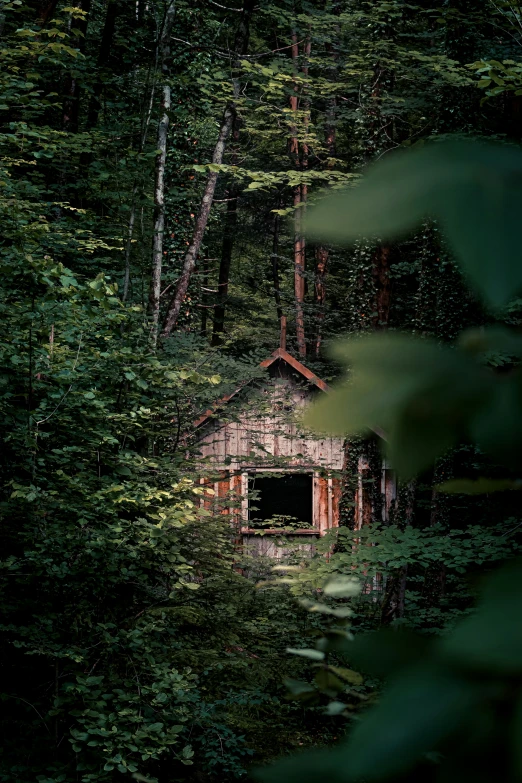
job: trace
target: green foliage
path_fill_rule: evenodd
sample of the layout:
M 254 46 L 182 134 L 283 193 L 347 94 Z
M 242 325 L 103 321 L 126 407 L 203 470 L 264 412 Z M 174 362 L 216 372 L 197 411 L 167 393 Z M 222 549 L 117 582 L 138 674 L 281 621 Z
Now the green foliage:
M 522 664 L 520 627 L 521 567 L 519 560 L 489 578 L 477 610 L 459 623 L 450 633 L 428 645 L 418 644 L 412 649 L 411 638 L 398 632 L 391 647 L 392 667 L 388 655 L 390 642 L 385 636 L 363 637 L 346 652 L 357 666 L 379 675 L 385 674 L 391 682 L 376 706 L 350 731 L 346 740 L 334 749 L 289 760 L 257 774 L 263 781 L 314 781 L 326 774 L 333 780 L 398 780 L 425 779 L 439 781 L 470 779 L 487 781 L 498 775 L 504 780 L 517 781 L 522 777 L 518 747 L 519 713 L 518 678 Z M 467 355 L 446 349 L 439 355 L 434 344 L 405 340 L 385 343 L 382 338 L 361 340 L 349 358 L 355 359 L 354 410 L 344 414 L 342 403 L 330 419 L 341 430 L 353 431 L 358 415 L 390 427 L 393 456 L 405 473 L 427 466 L 448 443 L 443 440 L 461 437 L 460 422 L 476 404 L 470 388 L 461 383 L 466 375 L 483 395 L 482 375 L 471 368 Z M 515 394 L 509 408 L 495 413 L 496 399 L 505 394 L 497 391 L 478 415 L 479 425 L 473 418 L 472 436 L 515 468 L 519 468 L 510 451 L 506 417 L 516 433 L 521 421 L 520 394 Z M 366 560 L 378 559 L 387 565 L 386 539 L 400 547 L 419 532 L 407 528 L 404 532 L 386 528 L 383 535 L 377 530 L 376 546 L 367 548 Z M 416 415 L 427 388 L 436 426 L 443 430 L 443 436 L 436 443 Z M 406 427 L 413 434 L 409 442 L 402 436 L 402 448 L 412 448 L 414 456 L 410 463 L 401 462 L 398 434 Z M 518 345 L 518 335 L 506 335 L 499 329 L 493 331 L 493 342 L 505 340 L 506 351 Z M 465 335 L 462 342 L 470 350 L 480 351 L 488 340 L 487 331 L 484 342 L 477 336 Z M 385 380 L 390 402 L 378 404 L 386 396 L 378 393 L 376 405 L 371 398 L 373 387 Z M 503 215 L 497 211 L 489 241 L 492 247 L 503 226 Z M 388 231 L 397 226 L 397 215 L 392 204 Z M 324 424 L 325 408 L 315 410 L 316 421 Z M 394 565 L 410 566 L 412 557 L 408 555 Z M 350 392 L 342 391 L 345 406 L 351 404 Z M 412 172 L 411 161 L 406 164 L 406 181 Z M 487 149 L 484 153 L 485 171 L 490 159 Z M 422 546 L 421 560 L 430 550 Z M 516 383 L 517 369 L 508 380 Z M 346 561 L 354 559 L 348 549 Z M 508 261 L 501 258 L 501 271 Z M 363 398 L 371 397 L 364 409 Z M 437 559 L 449 560 L 439 552 Z M 363 369 L 358 374 L 357 358 Z M 436 387 L 437 372 L 442 382 Z M 381 377 L 377 368 L 385 366 Z M 487 481 L 481 489 L 490 490 Z M 496 268 L 489 258 L 490 270 Z M 427 448 L 420 442 L 428 439 Z

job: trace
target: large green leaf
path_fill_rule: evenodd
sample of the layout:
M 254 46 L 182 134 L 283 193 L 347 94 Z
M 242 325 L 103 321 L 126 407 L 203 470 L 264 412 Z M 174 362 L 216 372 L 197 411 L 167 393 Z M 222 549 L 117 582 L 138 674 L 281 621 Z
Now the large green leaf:
M 336 192 L 323 200 L 308 216 L 308 232 L 318 238 L 350 243 L 363 236 L 391 239 L 401 236 L 417 226 L 425 216 L 434 217 L 442 223 L 464 270 L 477 290 L 493 306 L 501 306 L 522 289 L 522 262 L 520 250 L 520 216 L 522 208 L 522 152 L 514 147 L 474 142 L 455 141 L 428 145 L 420 149 L 390 154 L 372 168 L 360 185 L 342 193 Z
M 474 413 L 487 403 L 491 393 L 492 375 L 464 351 L 441 347 L 430 341 L 410 338 L 400 334 L 388 334 L 345 341 L 336 347 L 335 353 L 340 360 L 352 366 L 350 379 L 319 400 L 308 412 L 305 422 L 313 429 L 352 436 L 370 430 L 384 430 L 388 441 L 387 446 L 393 467 L 406 478 L 431 465 L 436 458 L 467 432 L 470 420 Z
M 459 677 L 428 666 L 410 669 L 396 679 L 380 701 L 351 732 L 349 743 L 345 746 L 346 768 L 350 779 L 376 780 L 393 777 L 409 769 L 427 753 L 436 750 L 440 743 L 463 725 L 477 697 L 477 690 L 473 684 Z
M 522 418 L 521 414 L 522 404 L 522 377 L 517 373 L 506 377 L 498 376 L 492 388 L 492 394 L 489 404 L 478 412 L 472 421 L 471 432 L 474 439 L 483 449 L 493 456 L 500 462 L 513 469 L 522 468 Z
M 484 671 L 505 674 L 522 674 L 522 564 L 517 562 L 494 574 L 487 582 L 483 599 L 477 613 L 460 623 L 451 635 L 440 643 L 440 649 L 443 655 L 467 669 L 479 669 Z
M 477 697 L 477 690 L 474 685 L 458 677 L 443 673 L 435 668 L 413 668 L 397 680 L 380 701 L 351 732 L 348 740 L 331 752 L 320 752 L 303 754 L 256 772 L 256 777 L 266 783 L 313 783 L 319 780 L 327 780 L 331 783 L 358 781 L 369 781 L 391 778 L 409 769 L 426 754 L 434 749 L 464 723 Z
M 347 773 L 345 766 L 345 758 L 344 747 L 329 751 L 312 751 L 281 760 L 270 766 L 253 771 L 253 777 L 263 783 L 316 783 L 321 780 L 330 783 L 351 783 L 352 779 Z
M 437 490 L 447 494 L 457 494 L 474 495 L 487 494 L 495 492 L 501 492 L 509 490 L 522 490 L 522 481 L 509 479 L 494 479 L 486 477 L 482 477 L 477 479 L 452 479 L 437 485 Z
M 355 665 L 363 671 L 383 678 L 387 678 L 408 667 L 419 663 L 428 653 L 430 645 L 430 639 L 426 636 L 421 636 L 404 629 L 399 630 L 395 628 L 383 630 L 368 634 L 364 633 L 356 635 L 347 652 L 350 662 Z

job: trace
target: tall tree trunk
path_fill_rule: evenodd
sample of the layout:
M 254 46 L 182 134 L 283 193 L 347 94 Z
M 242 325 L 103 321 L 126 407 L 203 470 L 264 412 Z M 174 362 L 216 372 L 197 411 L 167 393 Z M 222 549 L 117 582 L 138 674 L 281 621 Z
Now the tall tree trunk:
M 303 221 L 307 195 L 307 184 L 301 184 L 294 189 L 294 286 L 296 317 L 296 332 L 298 352 L 301 357 L 306 357 L 306 346 L 304 316 L 306 249 L 306 244 L 303 229 Z M 294 159 L 298 168 L 305 169 L 308 165 L 308 144 L 304 141 L 300 152 L 297 131 L 297 115 L 295 121 L 295 130 L 290 142 L 290 154 Z M 293 30 L 291 52 L 295 72 L 297 72 L 298 66 L 299 51 L 297 33 Z M 308 76 L 308 59 L 311 49 L 310 39 L 306 40 L 304 51 L 305 59 L 302 66 L 302 72 Z M 294 93 L 290 98 L 291 110 L 297 114 L 298 106 L 298 85 L 294 84 Z M 308 106 L 306 106 L 304 125 L 305 136 L 308 128 Z
M 66 77 L 65 81 L 64 92 L 63 115 L 62 120 L 64 130 L 75 133 L 79 130 L 79 105 L 80 87 L 77 79 L 74 73 L 69 73 Z M 75 27 L 82 33 L 75 42 L 78 49 L 83 52 L 85 45 L 86 35 L 91 4 L 91 0 L 76 0 L 74 7 L 85 11 L 85 15 L 83 18 L 74 20 Z
M 208 297 L 207 291 L 209 283 L 209 263 L 207 257 L 203 261 L 202 287 L 201 300 L 201 324 L 200 333 L 202 337 L 207 338 L 207 333 L 208 309 L 209 305 L 207 305 Z
M 58 0 L 36 0 L 36 2 L 33 1 L 28 4 L 35 9 L 38 17 L 38 22 L 40 26 L 44 26 L 52 17 L 58 4 Z
M 130 285 L 131 260 L 132 244 L 136 212 L 136 205 L 137 185 L 135 184 L 132 192 L 130 213 L 127 230 L 127 239 L 125 249 L 125 258 L 124 283 L 122 297 L 122 301 L 126 301 L 128 297 Z
M 197 260 L 208 221 L 218 177 L 218 172 L 210 171 L 208 175 L 199 210 L 191 243 L 185 256 L 181 275 L 167 311 L 161 336 L 165 338 L 171 334 L 177 322 Z M 234 76 L 233 80 L 234 100 L 239 95 L 239 85 L 240 57 L 246 53 L 248 46 L 250 34 L 250 23 L 256 0 L 244 0 L 240 21 L 236 34 L 234 45 L 235 58 L 233 65 Z M 236 118 L 236 107 L 233 99 L 225 109 L 211 163 L 222 164 L 226 144 Z
M 296 314 L 296 332 L 298 352 L 301 357 L 306 357 L 306 347 L 304 317 L 305 279 L 306 246 L 302 228 L 303 214 L 304 207 L 300 205 L 305 202 L 307 191 L 305 184 L 295 187 L 294 194 L 294 207 L 296 207 L 294 215 L 294 287 Z
M 314 355 L 319 358 L 322 343 L 326 301 L 326 281 L 329 258 L 329 249 L 323 245 L 318 245 L 315 251 L 315 295 L 316 331 L 314 345 Z M 328 159 L 326 165 L 327 169 L 332 169 L 335 164 L 333 160 L 336 155 L 336 134 L 337 100 L 334 94 L 327 102 L 324 135 L 326 149 L 328 153 Z M 338 66 L 337 61 L 338 53 L 335 43 L 333 41 L 326 45 L 333 62 L 328 70 L 331 81 L 336 82 L 338 78 Z M 341 9 L 338 0 L 334 0 L 332 4 L 332 13 L 338 15 Z M 334 28 L 335 33 L 334 40 L 338 40 L 340 36 L 340 27 L 336 24 Z
M 326 296 L 326 281 L 329 258 L 329 251 L 327 247 L 323 245 L 318 245 L 315 250 L 315 287 L 316 331 L 314 349 L 315 356 L 319 358 L 323 335 L 322 333 L 325 314 Z M 325 142 L 330 159 L 334 157 L 336 153 L 336 130 L 335 126 L 336 106 L 336 100 L 334 96 L 328 103 L 327 114 L 327 123 L 325 129 Z M 328 168 L 332 168 L 332 163 L 328 161 Z
M 191 243 L 185 256 L 182 272 L 177 284 L 175 292 L 169 305 L 161 336 L 165 338 L 170 335 L 177 322 L 182 304 L 185 298 L 193 271 L 194 271 L 210 212 L 218 176 L 218 172 L 212 171 L 208 175 Z M 221 125 L 218 139 L 212 159 L 212 163 L 221 164 L 228 137 L 231 131 L 235 114 L 235 108 L 233 104 L 229 104 L 225 111 Z
M 161 67 L 162 76 L 165 81 L 162 90 L 162 115 L 158 124 L 157 143 L 158 154 L 156 158 L 154 192 L 154 225 L 152 259 L 152 270 L 149 297 L 149 309 L 152 321 L 151 332 L 152 344 L 156 346 L 159 321 L 162 265 L 165 225 L 165 205 L 164 201 L 165 183 L 165 172 L 169 123 L 169 113 L 171 105 L 171 91 L 170 86 L 166 81 L 169 75 L 170 57 L 170 38 L 174 22 L 175 12 L 175 2 L 171 0 L 166 12 L 161 33 L 158 44 L 158 57 Z
M 121 8 L 119 0 L 108 0 L 108 2 L 98 55 L 97 64 L 97 80 L 94 86 L 94 90 L 89 105 L 87 120 L 87 125 L 90 129 L 96 125 L 101 106 L 100 98 L 103 88 L 103 82 L 101 76 L 101 71 L 107 64 L 109 59 L 116 26 L 116 20 Z
M 217 345 L 221 343 L 224 330 L 226 303 L 227 303 L 230 272 L 237 222 L 237 215 L 239 188 L 237 181 L 232 180 L 230 186 L 227 190 L 227 205 L 218 280 L 218 297 L 214 311 L 212 345 Z M 237 147 L 239 140 L 239 118 L 235 116 L 232 130 L 234 149 L 231 159 L 231 165 L 238 165 Z
M 279 269 L 279 240 L 280 216 L 276 214 L 274 220 L 273 243 L 272 248 L 271 261 L 272 275 L 274 290 L 274 295 L 277 311 L 278 320 L 280 321 L 283 316 L 283 310 L 281 304 Z
M 385 330 L 388 326 L 391 302 L 390 258 L 391 253 L 391 249 L 389 245 L 380 245 L 375 252 L 373 260 L 373 272 L 375 284 L 375 315 L 373 319 L 373 325 L 376 330 Z
M 218 281 L 218 300 L 214 312 L 212 345 L 219 345 L 222 341 L 222 333 L 224 332 L 225 312 L 228 293 L 229 279 L 237 220 L 238 193 L 239 189 L 236 182 L 232 182 L 230 187 L 227 192 L 228 197 L 221 257 Z

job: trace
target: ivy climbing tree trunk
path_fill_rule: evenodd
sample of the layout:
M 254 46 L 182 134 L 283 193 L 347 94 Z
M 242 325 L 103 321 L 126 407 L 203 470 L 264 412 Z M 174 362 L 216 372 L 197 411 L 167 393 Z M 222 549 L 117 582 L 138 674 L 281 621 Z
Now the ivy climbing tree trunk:
M 390 245 L 380 245 L 375 252 L 373 260 L 373 272 L 375 284 L 375 307 L 373 321 L 373 325 L 374 329 L 379 330 L 387 329 L 389 320 L 391 301 L 391 287 L 390 272 L 391 250 Z
M 303 215 L 303 205 L 306 201 L 306 197 L 307 193 L 306 186 L 300 185 L 295 188 L 294 195 L 294 205 L 295 209 L 294 218 L 294 287 L 296 314 L 296 332 L 298 352 L 301 357 L 306 357 L 306 347 L 304 317 L 305 279 L 306 245 L 302 227 Z
M 315 356 L 319 358 L 321 346 L 326 304 L 326 281 L 329 258 L 329 249 L 323 245 L 318 245 L 315 250 L 315 280 L 314 291 L 316 322 L 316 331 L 313 349 Z M 328 153 L 326 168 L 333 169 L 336 152 L 336 134 L 337 100 L 335 94 L 327 100 L 324 136 L 326 149 Z M 334 42 L 328 44 L 332 65 L 329 71 L 331 81 L 336 82 L 338 78 L 337 49 Z M 332 11 L 336 16 L 340 11 L 340 2 L 333 2 Z M 340 28 L 337 24 L 334 29 L 338 38 L 340 35 Z
M 149 295 L 149 309 L 152 323 L 151 328 L 152 345 L 156 345 L 159 321 L 163 250 L 165 226 L 165 175 L 169 121 L 169 113 L 171 105 L 171 90 L 168 82 L 170 61 L 170 39 L 174 22 L 175 12 L 175 2 L 171 0 L 165 14 L 158 45 L 158 58 L 160 63 L 163 82 L 161 107 L 162 113 L 158 126 L 157 141 L 158 154 L 156 158 L 154 192 L 154 221 L 151 281 Z
M 207 178 L 192 239 L 184 259 L 181 275 L 168 308 L 164 322 L 161 336 L 165 338 L 170 335 L 177 323 L 182 305 L 187 293 L 191 278 L 194 271 L 209 217 L 218 178 L 218 171 L 210 171 Z M 256 0 L 244 0 L 241 17 L 235 37 L 234 48 L 235 56 L 233 66 L 234 75 L 233 80 L 234 99 L 226 106 L 223 116 L 217 141 L 212 158 L 212 163 L 218 166 L 222 163 L 227 141 L 231 133 L 237 115 L 235 101 L 239 95 L 239 87 L 240 57 L 246 54 L 248 47 L 250 31 L 250 23 Z
M 322 328 L 325 314 L 326 296 L 326 278 L 329 255 L 329 249 L 322 245 L 315 248 L 315 292 L 316 334 L 314 348 L 314 353 L 317 358 L 320 354 L 322 339 Z

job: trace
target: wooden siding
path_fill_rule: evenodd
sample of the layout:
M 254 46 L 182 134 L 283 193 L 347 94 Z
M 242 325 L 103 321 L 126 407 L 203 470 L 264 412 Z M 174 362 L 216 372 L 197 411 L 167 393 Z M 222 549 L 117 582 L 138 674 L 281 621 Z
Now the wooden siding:
M 268 410 L 260 414 L 253 410 L 242 412 L 236 420 L 226 422 L 218 420 L 210 421 L 206 426 L 199 443 L 202 458 L 218 469 L 234 462 L 239 466 L 273 465 L 283 463 L 289 467 L 305 466 L 341 471 L 343 464 L 343 439 L 330 437 L 318 438 L 304 431 L 299 424 L 295 414 L 301 412 L 308 398 L 297 390 L 292 393 L 291 400 L 282 402 L 277 396 L 269 397 L 269 391 L 265 391 L 261 401 Z

